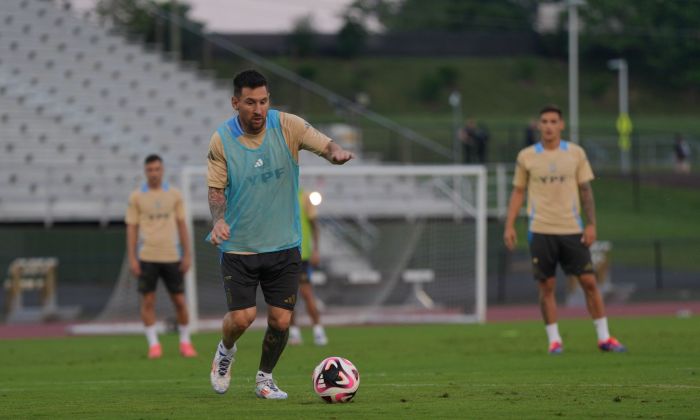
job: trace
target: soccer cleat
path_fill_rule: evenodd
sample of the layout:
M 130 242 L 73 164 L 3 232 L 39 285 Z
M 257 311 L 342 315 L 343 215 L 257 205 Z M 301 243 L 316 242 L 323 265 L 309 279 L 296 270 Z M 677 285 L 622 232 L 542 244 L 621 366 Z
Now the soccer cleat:
M 212 367 L 210 375 L 210 379 L 212 387 L 217 394 L 223 394 L 228 390 L 231 379 L 231 366 L 235 360 L 234 356 L 236 351 L 234 346 L 233 354 L 229 356 L 219 350 L 218 346 L 212 363 Z
M 303 343 L 301 332 L 299 327 L 293 326 L 294 327 L 290 327 L 289 332 L 288 344 L 293 346 L 300 345 Z
M 161 344 L 156 344 L 149 347 L 148 356 L 149 359 L 157 359 L 161 357 L 162 355 L 162 348 Z
M 197 356 L 197 352 L 196 351 L 191 343 L 180 343 L 179 349 L 182 356 L 188 358 L 193 358 Z
M 551 355 L 558 355 L 563 354 L 563 347 L 562 343 L 558 341 L 555 341 L 550 344 L 548 352 Z
M 279 389 L 276 385 L 273 379 L 265 379 L 256 383 L 256 396 L 260 398 L 267 399 L 287 399 L 288 396 L 287 393 Z
M 320 328 L 314 328 L 314 341 L 315 345 L 320 346 L 324 346 L 328 344 L 328 340 L 324 330 L 321 326 Z
M 598 346 L 601 351 L 606 352 L 622 353 L 627 351 L 626 347 L 619 342 L 616 338 L 611 337 L 606 340 L 598 342 Z

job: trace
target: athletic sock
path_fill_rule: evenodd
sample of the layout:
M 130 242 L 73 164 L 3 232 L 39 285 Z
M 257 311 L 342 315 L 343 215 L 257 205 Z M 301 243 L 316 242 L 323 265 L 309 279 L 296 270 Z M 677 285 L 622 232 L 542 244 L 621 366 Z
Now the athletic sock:
M 290 326 L 289 329 L 289 333 L 290 337 L 301 338 L 301 332 L 300 327 L 296 326 Z
M 560 336 L 557 323 L 553 323 L 551 324 L 545 326 L 547 327 L 545 327 L 549 342 L 551 344 L 554 342 L 562 342 L 562 340 Z
M 272 377 L 272 374 L 270 373 L 266 373 L 262 371 L 259 370 L 256 375 L 256 383 L 257 383 L 270 379 L 271 381 Z
M 157 334 L 156 325 L 155 324 L 148 326 L 144 326 L 145 334 L 150 348 L 151 347 L 159 344 L 159 342 Z
M 181 344 L 187 344 L 191 343 L 190 333 L 188 325 L 184 325 L 180 324 L 181 325 L 178 325 L 179 336 L 179 340 Z
M 595 326 L 599 342 L 600 341 L 607 341 L 610 337 L 606 316 L 598 319 L 593 320 L 594 326 Z
M 218 351 L 223 354 L 227 356 L 233 356 L 236 352 L 236 347 L 235 342 L 231 349 L 226 348 L 222 340 L 219 344 L 218 347 Z

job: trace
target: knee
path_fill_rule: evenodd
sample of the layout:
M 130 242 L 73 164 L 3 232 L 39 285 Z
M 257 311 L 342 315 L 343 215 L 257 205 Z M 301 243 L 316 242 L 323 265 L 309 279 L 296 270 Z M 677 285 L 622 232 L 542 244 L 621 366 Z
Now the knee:
M 285 331 L 289 329 L 291 321 L 291 315 L 284 317 L 277 316 L 279 317 L 269 317 L 268 322 L 269 326 L 277 330 L 281 331 Z
M 554 295 L 555 291 L 555 287 L 549 283 L 541 282 L 539 286 L 540 296 L 543 297 L 550 297 Z
M 149 311 L 154 309 L 155 307 L 155 295 L 152 295 L 148 294 L 150 295 L 144 295 L 142 300 L 142 304 L 141 305 L 143 310 L 145 310 Z
M 186 310 L 186 303 L 184 297 L 183 298 L 173 299 L 174 307 L 175 305 L 176 310 L 181 311 Z
M 581 286 L 584 291 L 588 293 L 594 293 L 597 289 L 597 285 L 595 277 L 592 275 L 581 275 L 579 281 Z
M 227 324 L 234 329 L 239 331 L 243 331 L 249 328 L 253 322 L 255 318 L 254 316 L 248 316 L 245 314 L 240 314 L 236 315 L 229 313 L 226 317 Z

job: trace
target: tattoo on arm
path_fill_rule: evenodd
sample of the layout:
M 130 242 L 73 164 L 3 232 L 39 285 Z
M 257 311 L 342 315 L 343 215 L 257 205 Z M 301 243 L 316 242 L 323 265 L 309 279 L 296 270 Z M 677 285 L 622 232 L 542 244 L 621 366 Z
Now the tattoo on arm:
M 208 200 L 211 214 L 212 218 L 212 223 L 214 224 L 220 219 L 224 219 L 225 215 L 226 205 L 226 198 L 224 194 L 224 190 L 217 188 L 209 187 L 208 194 Z
M 584 183 L 579 186 L 579 188 L 582 205 L 588 224 L 596 225 L 596 221 L 595 206 L 593 192 L 591 185 L 588 183 Z

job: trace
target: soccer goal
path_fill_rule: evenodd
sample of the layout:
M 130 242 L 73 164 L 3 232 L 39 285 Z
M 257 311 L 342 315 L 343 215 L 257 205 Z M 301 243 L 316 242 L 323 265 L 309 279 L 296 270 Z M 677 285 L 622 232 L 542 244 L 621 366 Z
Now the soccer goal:
M 300 187 L 313 195 L 317 203 L 320 238 L 321 267 L 311 275 L 316 295 L 323 310 L 323 321 L 327 324 L 406 323 L 439 322 L 484 322 L 486 312 L 486 225 L 487 221 L 486 170 L 480 166 L 397 166 L 349 164 L 345 166 L 301 166 Z M 188 224 L 192 236 L 194 263 L 187 277 L 187 295 L 193 326 L 200 329 L 219 328 L 221 317 L 226 310 L 220 273 L 218 249 L 203 241 L 211 226 L 207 196 L 206 167 L 185 167 L 181 175 Z M 305 323 L 304 306 L 300 300 L 297 306 L 301 323 Z M 265 308 L 260 292 L 258 309 Z

